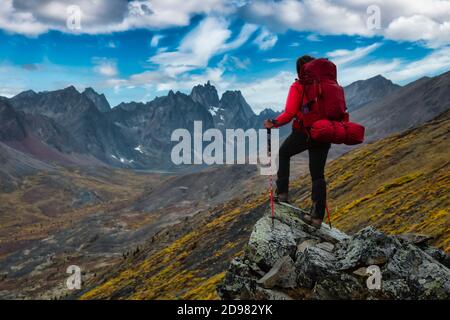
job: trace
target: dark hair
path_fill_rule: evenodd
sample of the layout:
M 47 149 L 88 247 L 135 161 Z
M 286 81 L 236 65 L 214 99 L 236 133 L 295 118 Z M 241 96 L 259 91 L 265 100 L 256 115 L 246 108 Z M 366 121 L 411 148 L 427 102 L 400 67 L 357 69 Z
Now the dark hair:
M 304 55 L 300 57 L 299 57 L 296 62 L 296 66 L 297 74 L 300 74 L 301 69 L 303 66 L 305 64 L 315 59 L 314 57 L 308 55 Z

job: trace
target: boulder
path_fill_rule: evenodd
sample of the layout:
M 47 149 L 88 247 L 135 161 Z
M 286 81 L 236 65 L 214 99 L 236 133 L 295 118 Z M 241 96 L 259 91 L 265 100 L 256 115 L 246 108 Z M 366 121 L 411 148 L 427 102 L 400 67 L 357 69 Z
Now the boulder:
M 265 288 L 272 288 L 276 287 L 289 288 L 294 288 L 296 285 L 296 275 L 294 262 L 290 256 L 284 256 L 277 261 L 269 272 L 264 275 L 257 283 Z
M 297 244 L 294 235 L 289 226 L 276 219 L 272 221 L 271 217 L 267 216 L 259 220 L 256 224 L 251 235 L 246 252 L 245 258 L 250 260 L 257 264 L 263 271 L 269 271 L 277 260 L 287 255 L 293 257 L 295 256 L 296 248 Z
M 449 256 L 440 250 L 429 246 L 427 242 L 430 238 L 425 235 L 387 235 L 372 227 L 365 228 L 352 236 L 323 224 L 321 229 L 315 230 L 301 220 L 298 211 L 284 206 L 276 205 L 276 218 L 272 221 L 269 208 L 266 215 L 259 220 L 254 227 L 246 250 L 242 258 L 236 258 L 232 261 L 223 281 L 217 288 L 219 296 L 225 299 L 291 299 L 299 296 L 309 299 L 450 299 L 450 283 Z M 369 284 L 373 283 L 381 284 L 376 286 Z
M 297 274 L 297 282 L 302 287 L 312 288 L 317 281 L 323 278 L 331 277 L 336 274 L 335 266 L 337 261 L 335 256 L 329 252 L 315 246 L 307 248 L 303 253 L 298 251 L 295 263 Z

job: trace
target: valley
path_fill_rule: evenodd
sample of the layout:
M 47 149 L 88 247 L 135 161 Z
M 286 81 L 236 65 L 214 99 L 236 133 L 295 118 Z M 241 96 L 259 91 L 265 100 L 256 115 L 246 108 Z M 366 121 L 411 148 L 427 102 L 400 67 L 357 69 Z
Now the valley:
M 418 127 L 369 144 L 332 161 L 326 168 L 329 190 L 329 205 L 332 212 L 332 225 L 351 234 L 371 224 L 389 234 L 412 233 L 426 234 L 433 237 L 432 244 L 448 252 L 450 248 L 449 150 L 450 112 L 448 111 L 435 119 Z M 173 227 L 157 233 L 136 256 L 125 259 L 118 268 L 109 269 L 88 284 L 88 289 L 82 290 L 81 299 L 217 299 L 216 286 L 222 279 L 231 258 L 242 254 L 253 226 L 266 210 L 268 205 L 267 192 L 253 197 L 248 197 L 240 201 L 232 201 L 196 215 Z M 293 180 L 291 193 L 294 204 L 307 208 L 310 204 L 309 195 L 310 183 L 308 175 Z
M 12 98 L 0 98 L 0 297 L 4 299 L 60 299 L 71 298 L 94 299 L 217 299 L 215 286 L 222 278 L 230 260 L 243 252 L 254 223 L 261 217 L 267 206 L 268 177 L 260 175 L 256 165 L 173 166 L 170 161 L 170 132 L 175 128 L 192 129 L 193 121 L 202 121 L 206 128 L 258 128 L 264 119 L 275 117 L 277 113 L 269 108 L 256 115 L 238 90 L 225 92 L 220 99 L 214 86 L 208 83 L 194 87 L 189 95 L 174 91 L 146 103 L 123 103 L 111 109 L 105 97 L 89 88 L 80 93 L 73 87 L 55 91 L 38 93 L 26 91 Z M 390 234 L 409 232 L 434 236 L 432 243 L 446 251 L 450 251 L 448 140 L 450 127 L 447 96 L 450 84 L 450 72 L 436 77 L 423 79 L 401 87 L 380 76 L 360 81 L 346 88 L 352 118 L 366 126 L 368 143 L 358 147 L 332 146 L 326 173 L 329 187 L 329 206 L 332 212 L 332 224 L 350 234 L 370 224 Z M 306 208 L 310 206 L 310 184 L 306 153 L 293 159 L 291 198 L 296 205 Z M 83 286 L 80 292 L 71 292 L 65 287 L 66 267 L 76 264 L 82 268 Z M 287 125 L 279 133 L 283 138 L 291 131 Z M 421 110 L 430 104 L 430 110 Z

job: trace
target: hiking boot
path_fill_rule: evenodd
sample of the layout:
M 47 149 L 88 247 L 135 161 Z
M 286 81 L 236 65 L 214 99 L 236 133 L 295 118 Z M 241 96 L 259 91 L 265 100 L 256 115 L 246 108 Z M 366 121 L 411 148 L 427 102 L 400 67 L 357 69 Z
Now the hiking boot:
M 323 219 L 319 218 L 317 218 L 315 214 L 316 212 L 316 203 L 313 203 L 313 205 L 310 210 L 309 214 L 306 214 L 301 217 L 304 222 L 313 227 L 317 229 L 320 229 L 322 224 Z
M 302 216 L 301 215 L 302 221 L 315 228 L 315 229 L 319 229 L 321 228 L 323 219 L 317 218 L 312 217 L 310 214 L 306 214 Z
M 274 198 L 275 203 L 276 202 L 280 202 L 289 203 L 288 200 L 288 194 L 287 192 L 285 193 L 277 193 Z

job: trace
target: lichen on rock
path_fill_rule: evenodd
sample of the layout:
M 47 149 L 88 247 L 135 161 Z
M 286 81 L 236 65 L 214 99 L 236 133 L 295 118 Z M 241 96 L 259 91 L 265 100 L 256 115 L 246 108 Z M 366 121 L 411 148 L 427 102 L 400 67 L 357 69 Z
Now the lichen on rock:
M 295 210 L 281 205 L 276 205 L 275 220 L 270 219 L 270 211 L 256 223 L 243 256 L 232 261 L 224 279 L 217 289 L 219 296 L 223 299 L 409 299 L 450 299 L 450 270 L 448 266 L 449 256 L 442 251 L 427 245 L 428 237 L 424 235 L 387 235 L 372 227 L 364 228 L 352 236 L 323 224 L 321 229 L 315 230 L 301 220 Z M 369 280 L 375 275 L 369 272 L 368 267 L 379 270 L 380 287 L 368 286 Z

